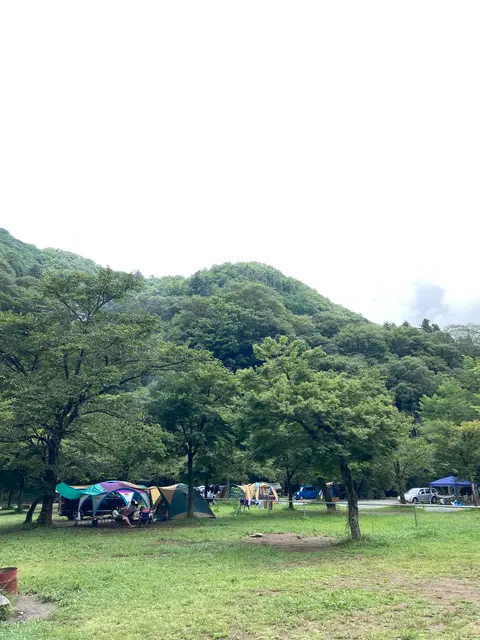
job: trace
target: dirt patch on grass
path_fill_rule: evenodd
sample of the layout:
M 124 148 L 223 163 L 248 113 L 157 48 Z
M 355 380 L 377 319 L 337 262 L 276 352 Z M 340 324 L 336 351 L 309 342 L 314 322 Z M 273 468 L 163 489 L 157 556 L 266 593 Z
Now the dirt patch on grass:
M 420 595 L 432 601 L 455 602 L 469 602 L 480 603 L 480 586 L 473 582 L 447 577 L 429 581 L 412 577 L 399 573 L 380 574 L 376 579 L 372 579 L 368 581 L 347 577 L 339 578 L 329 583 L 329 588 L 336 589 L 369 589 L 387 587 L 401 588 L 411 591 L 415 591 Z
M 312 552 L 319 551 L 336 544 L 337 540 L 333 538 L 321 536 L 314 536 L 306 537 L 291 533 L 267 533 L 260 537 L 249 537 L 248 542 L 252 544 L 267 546 L 272 546 L 279 550 L 295 552 Z
M 444 578 L 428 582 L 424 582 L 419 585 L 424 593 L 434 600 L 451 603 L 472 602 L 476 604 L 480 603 L 480 586 L 471 582 L 464 581 L 453 578 Z
M 23 595 L 18 598 L 15 604 L 14 611 L 14 615 L 11 621 L 20 622 L 25 622 L 37 620 L 42 620 L 48 618 L 54 610 L 54 604 L 49 602 L 44 602 L 32 596 Z
M 401 593 L 403 592 L 408 599 L 415 598 L 419 602 L 424 602 L 434 606 L 438 612 L 451 615 L 458 613 L 462 605 L 472 605 L 480 611 L 480 586 L 473 582 L 448 577 L 430 580 L 415 578 L 400 574 L 385 574 L 369 580 L 357 580 L 347 577 L 339 578 L 328 583 L 328 588 L 333 590 L 342 589 L 360 589 L 364 591 L 370 590 L 375 591 L 385 588 Z M 389 607 L 388 613 L 394 615 L 407 606 L 397 603 Z M 426 625 L 432 632 L 439 633 L 443 631 L 443 621 L 439 621 L 440 626 L 434 621 L 430 627 Z

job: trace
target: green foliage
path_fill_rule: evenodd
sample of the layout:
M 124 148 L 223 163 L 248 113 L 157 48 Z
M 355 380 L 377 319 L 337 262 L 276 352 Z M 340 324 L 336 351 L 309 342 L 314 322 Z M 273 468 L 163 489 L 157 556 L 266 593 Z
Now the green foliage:
M 92 260 L 84 258 L 73 253 L 51 248 L 45 248 L 42 252 L 43 271 L 62 273 L 69 273 L 80 272 L 90 274 L 96 274 L 99 270 L 99 266 Z M 30 275 L 36 275 L 34 272 Z
M 256 263 L 227 264 L 200 271 L 188 279 L 178 277 L 147 280 L 146 287 L 127 308 L 132 309 L 137 305 L 160 316 L 166 323 L 164 335 L 180 344 L 185 343 L 194 348 L 208 350 L 232 370 L 248 367 L 257 363 L 253 354 L 253 345 L 268 337 L 283 335 L 303 337 L 311 346 L 323 346 L 328 353 L 337 353 L 338 348 L 330 337 L 348 323 L 365 324 L 365 320 L 360 316 L 332 303 L 310 288 L 270 267 Z
M 448 422 L 457 423 L 465 421 L 472 420 L 477 416 L 478 412 L 474 405 L 478 401 L 475 395 L 467 389 L 463 387 L 454 379 L 448 379 L 438 387 L 437 393 L 430 397 L 426 395 L 421 398 L 420 405 L 422 418 L 426 421 L 443 420 Z
M 418 411 L 420 400 L 423 396 L 428 396 L 433 394 L 437 387 L 437 382 L 435 374 L 429 370 L 427 366 L 421 358 L 408 356 L 402 358 L 392 359 L 385 368 L 386 380 L 387 388 L 391 390 L 395 397 L 395 402 L 399 410 L 412 414 Z
M 340 353 L 344 354 L 359 354 L 376 361 L 383 361 L 387 355 L 388 351 L 388 346 L 386 333 L 383 328 L 373 324 L 363 325 L 364 326 L 349 325 L 340 330 L 336 337 L 335 341 L 339 348 Z
M 30 276 L 37 278 L 47 271 L 53 271 L 65 273 L 81 272 L 94 274 L 99 268 L 95 262 L 72 253 L 51 248 L 42 250 L 33 245 L 24 243 L 10 235 L 6 230 L 0 228 L 0 266 L 4 261 L 9 265 L 15 277 Z
M 239 285 L 208 298 L 196 295 L 186 299 L 180 312 L 172 320 L 168 335 L 178 343 L 184 343 L 193 348 L 207 350 L 231 369 L 243 368 L 256 363 L 252 346 L 268 336 L 282 334 L 289 334 L 294 331 L 288 321 L 288 316 L 279 296 L 264 285 L 247 283 L 243 286 Z
M 319 312 L 340 310 L 347 316 L 354 318 L 360 318 L 360 316 L 340 307 L 299 281 L 285 276 L 279 271 L 267 265 L 255 262 L 230 264 L 218 265 L 207 271 L 198 271 L 190 280 L 191 293 L 200 295 L 209 296 L 219 289 L 229 289 L 234 282 L 239 284 L 256 283 L 262 284 L 278 293 L 287 309 L 298 315 L 313 315 Z
M 451 325 L 446 327 L 446 331 L 452 336 L 456 344 L 463 354 L 472 357 L 480 357 L 480 325 L 472 323 L 465 325 Z
M 0 258 L 7 262 L 17 277 L 29 275 L 38 275 L 42 264 L 42 255 L 40 250 L 33 245 L 24 243 L 11 236 L 6 229 L 0 229 Z

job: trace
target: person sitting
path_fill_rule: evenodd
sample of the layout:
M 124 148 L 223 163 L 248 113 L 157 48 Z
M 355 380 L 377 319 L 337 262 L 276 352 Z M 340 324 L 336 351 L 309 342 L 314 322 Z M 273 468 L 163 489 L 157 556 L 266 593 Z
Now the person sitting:
M 114 522 L 127 524 L 128 526 L 133 528 L 133 526 L 130 521 L 127 514 L 126 515 L 125 510 L 124 508 L 120 509 L 120 511 L 115 508 L 112 512 L 112 518 L 116 521 Z
M 137 504 L 134 500 L 126 510 L 126 513 L 131 523 L 134 519 L 135 514 L 137 511 Z

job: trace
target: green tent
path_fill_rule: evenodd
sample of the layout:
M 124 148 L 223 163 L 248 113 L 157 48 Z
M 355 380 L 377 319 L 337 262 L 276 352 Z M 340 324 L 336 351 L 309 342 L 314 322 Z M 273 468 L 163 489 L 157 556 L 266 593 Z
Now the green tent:
M 187 517 L 188 509 L 188 485 L 180 483 L 178 484 L 165 487 L 157 487 L 160 494 L 155 501 L 153 507 L 154 519 L 159 520 L 181 519 Z M 204 498 L 199 491 L 195 489 L 194 506 L 194 513 L 195 517 L 204 518 L 216 518 Z

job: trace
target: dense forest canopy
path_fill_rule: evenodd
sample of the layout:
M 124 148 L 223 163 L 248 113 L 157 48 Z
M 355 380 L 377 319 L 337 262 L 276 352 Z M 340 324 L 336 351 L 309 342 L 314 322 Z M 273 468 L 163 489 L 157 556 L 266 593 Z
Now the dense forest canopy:
M 475 324 L 442 329 L 425 318 L 420 327 L 387 323 L 380 326 L 320 295 L 313 289 L 267 265 L 256 263 L 229 263 L 202 270 L 189 277 L 171 276 L 143 278 L 139 273 L 128 275 L 101 268 L 89 259 L 56 249 L 41 250 L 18 240 L 2 229 L 0 233 L 0 377 L 3 383 L 0 399 L 0 488 L 15 487 L 20 477 L 45 505 L 41 517 L 48 519 L 55 481 L 90 482 L 122 472 L 124 479 L 145 482 L 187 477 L 190 485 L 204 476 L 218 482 L 261 478 L 284 481 L 290 489 L 297 482 L 319 482 L 325 487 L 325 476 L 343 481 L 352 509 L 351 527 L 354 536 L 356 491 L 371 495 L 392 488 L 400 493 L 412 482 L 424 482 L 433 471 L 466 474 L 473 483 L 479 470 L 471 460 L 478 432 L 480 330 Z M 366 449 L 358 446 L 368 432 L 376 443 Z M 85 450 L 89 438 L 98 443 L 95 452 Z M 452 460 L 444 453 L 447 440 L 452 442 Z M 85 458 L 81 468 L 74 462 L 80 453 Z

